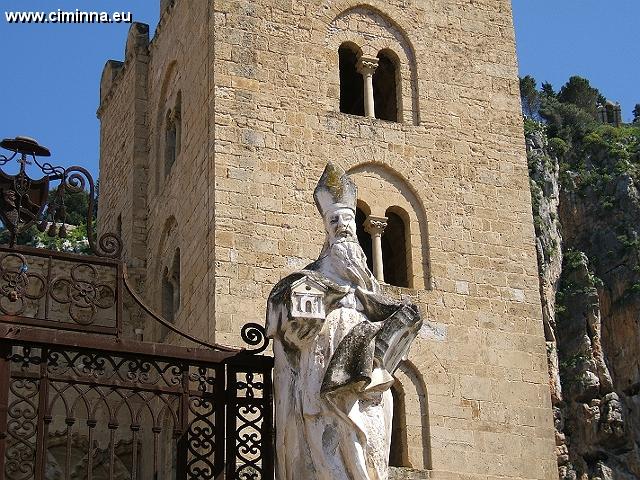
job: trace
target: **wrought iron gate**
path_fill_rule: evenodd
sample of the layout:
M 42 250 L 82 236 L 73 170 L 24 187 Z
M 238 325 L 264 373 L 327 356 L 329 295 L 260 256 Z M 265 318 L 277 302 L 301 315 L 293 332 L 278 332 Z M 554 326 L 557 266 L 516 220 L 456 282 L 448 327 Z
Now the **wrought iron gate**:
M 190 480 L 221 479 L 273 480 L 271 357 L 261 355 L 268 343 L 261 325 L 246 323 L 240 334 L 250 349 L 238 349 L 204 342 L 182 331 L 153 312 L 129 285 L 125 264 L 118 258 L 122 247 L 118 236 L 109 234 L 93 239 L 92 220 L 94 185 L 87 171 L 76 166 L 68 169 L 38 164 L 36 156 L 49 153 L 30 139 L 15 139 L 1 144 L 21 155 L 20 172 L 12 176 L 0 172 L 0 218 L 10 234 L 9 246 L 0 246 L 0 480 Z M 20 233 L 38 222 L 59 235 L 65 227 L 59 213 L 64 210 L 64 193 L 86 189 L 91 193 L 87 224 L 92 255 L 79 255 L 14 245 Z M 176 340 L 199 343 L 197 348 L 139 341 L 127 335 L 127 326 L 133 317 L 144 323 L 157 322 L 175 333 Z M 60 180 L 54 197 L 48 199 L 42 180 L 34 181 L 25 172 L 27 153 L 42 170 L 47 188 L 50 180 Z M 0 156 L 0 167 L 12 159 Z
M 29 329 L 18 329 L 1 325 L 0 332 L 3 336 L 0 363 L 0 454 L 4 462 L 3 473 L 7 480 L 48 479 L 199 479 L 271 479 L 271 388 L 268 361 L 259 367 L 242 359 L 222 359 L 208 352 L 195 355 L 186 349 L 172 347 L 171 355 L 159 355 L 146 345 L 120 345 L 112 349 L 89 347 L 86 343 L 55 335 L 53 342 Z

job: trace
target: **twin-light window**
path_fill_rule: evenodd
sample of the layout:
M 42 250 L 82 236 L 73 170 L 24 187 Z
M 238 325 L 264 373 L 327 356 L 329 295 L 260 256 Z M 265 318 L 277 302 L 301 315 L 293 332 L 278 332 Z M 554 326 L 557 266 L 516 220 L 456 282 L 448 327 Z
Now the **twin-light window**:
M 340 84 L 340 111 L 345 113 L 376 118 L 396 122 L 400 121 L 399 113 L 398 90 L 399 82 L 398 62 L 393 52 L 386 50 L 381 50 L 376 57 L 366 57 L 358 54 L 355 45 L 348 43 L 343 43 L 338 50 L 339 56 Z

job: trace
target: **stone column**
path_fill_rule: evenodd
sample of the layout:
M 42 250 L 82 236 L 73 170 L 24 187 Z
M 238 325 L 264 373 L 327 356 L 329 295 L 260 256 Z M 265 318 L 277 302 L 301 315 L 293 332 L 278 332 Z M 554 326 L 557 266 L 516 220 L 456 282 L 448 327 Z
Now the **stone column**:
M 619 127 L 622 122 L 621 107 L 619 103 L 616 103 L 613 110 L 614 112 L 614 125 L 615 127 Z
M 358 72 L 363 76 L 364 84 L 364 108 L 366 117 L 375 118 L 373 87 L 372 77 L 378 65 L 378 59 L 374 57 L 369 57 L 361 56 L 358 61 L 356 67 Z
M 373 270 L 374 275 L 379 282 L 384 282 L 382 251 L 381 238 L 384 231 L 387 225 L 387 217 L 377 217 L 369 215 L 364 224 L 365 231 L 371 235 L 372 241 L 373 267 L 374 271 Z

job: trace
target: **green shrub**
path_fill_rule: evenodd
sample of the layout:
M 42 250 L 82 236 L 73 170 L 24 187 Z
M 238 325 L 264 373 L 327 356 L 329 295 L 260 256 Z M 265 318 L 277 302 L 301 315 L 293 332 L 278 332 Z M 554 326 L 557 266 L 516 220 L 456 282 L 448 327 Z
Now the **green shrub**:
M 562 139 L 557 137 L 552 137 L 554 138 L 550 138 L 548 142 L 550 151 L 556 156 L 560 158 L 564 157 L 569 150 L 569 146 L 566 141 Z

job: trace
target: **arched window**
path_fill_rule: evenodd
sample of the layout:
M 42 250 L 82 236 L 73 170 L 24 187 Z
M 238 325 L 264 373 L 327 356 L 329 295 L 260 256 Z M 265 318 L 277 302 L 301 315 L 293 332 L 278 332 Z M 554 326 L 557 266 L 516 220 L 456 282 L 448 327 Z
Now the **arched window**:
M 355 115 L 364 116 L 364 88 L 362 76 L 358 72 L 356 66 L 358 58 L 355 46 L 349 43 L 343 43 L 339 48 L 340 94 L 340 112 Z
M 358 242 L 366 256 L 367 260 L 367 265 L 371 271 L 373 271 L 372 248 L 372 242 L 370 234 L 365 231 L 364 224 L 368 216 L 359 206 L 356 210 L 356 230 Z
M 397 62 L 393 53 L 387 50 L 383 50 L 378 53 L 378 65 L 373 75 L 373 89 L 375 113 L 375 117 L 379 119 L 398 122 L 398 88 L 399 80 Z
M 168 175 L 180 152 L 181 146 L 182 129 L 181 114 L 181 91 L 177 91 L 175 102 L 173 109 L 168 109 L 165 120 L 165 152 L 164 173 L 165 177 Z
M 171 109 L 167 111 L 165 122 L 165 153 L 164 172 L 165 178 L 169 173 L 175 161 L 176 157 L 176 150 L 177 130 L 172 111 Z
M 161 284 L 161 308 L 162 317 L 169 322 L 174 323 L 180 306 L 181 286 L 180 285 L 180 249 L 177 248 L 171 265 L 171 269 L 164 267 Z M 164 340 L 169 331 L 163 325 L 160 330 L 160 341 Z
M 385 282 L 391 285 L 402 287 L 409 287 L 407 268 L 408 263 L 407 254 L 407 230 L 403 218 L 392 209 L 388 209 L 385 214 L 387 218 L 387 224 L 382 237 L 382 253 L 384 276 Z
M 408 459 L 408 447 L 406 421 L 406 412 L 404 398 L 404 394 L 401 387 L 399 387 L 396 379 L 396 383 L 391 387 L 391 391 L 393 399 L 393 413 L 389 465 L 395 467 L 407 467 L 411 466 Z
M 361 216 L 357 224 L 359 241 L 364 249 L 372 247 L 373 273 L 380 281 L 397 286 L 419 290 L 431 288 L 430 279 L 429 245 L 428 224 L 426 213 L 421 200 L 414 195 L 412 186 L 406 179 L 386 165 L 375 163 L 364 163 L 350 170 L 349 174 L 358 186 L 358 197 L 357 206 L 365 216 L 364 229 Z M 365 227 L 372 240 L 363 241 Z M 389 211 L 400 217 L 390 216 Z
M 162 314 L 163 318 L 171 322 L 175 321 L 174 320 L 174 288 L 170 278 L 169 269 L 165 267 L 162 278 Z

